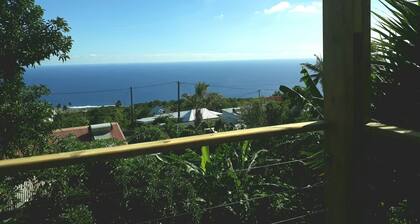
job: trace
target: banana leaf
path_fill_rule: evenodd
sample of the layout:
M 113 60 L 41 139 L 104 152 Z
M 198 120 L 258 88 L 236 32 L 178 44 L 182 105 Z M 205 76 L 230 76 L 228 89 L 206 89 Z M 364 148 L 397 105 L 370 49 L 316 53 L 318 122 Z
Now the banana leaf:
M 207 164 L 210 160 L 210 151 L 209 146 L 202 146 L 201 149 L 201 168 L 205 173 L 206 169 L 206 166 Z

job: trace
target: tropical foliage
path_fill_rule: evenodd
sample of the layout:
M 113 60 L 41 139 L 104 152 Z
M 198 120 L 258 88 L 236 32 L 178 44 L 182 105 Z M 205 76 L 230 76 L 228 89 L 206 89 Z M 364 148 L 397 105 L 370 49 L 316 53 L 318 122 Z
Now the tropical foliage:
M 11 174 L 0 179 L 0 210 L 2 223 L 233 223 L 270 223 L 292 217 L 302 217 L 295 221 L 303 223 L 324 223 L 323 216 L 301 216 L 309 212 L 323 209 L 324 166 L 327 161 L 322 149 L 323 139 L 322 133 L 315 132 L 290 136 L 267 137 L 253 140 L 189 148 L 184 151 L 154 154 L 109 161 L 93 161 L 82 164 Z M 72 40 L 64 34 L 69 30 L 63 19 L 47 21 L 42 20 L 42 10 L 30 0 L 19 1 L 9 1 L 0 8 L 0 12 L 11 18 L 13 10 L 29 11 L 28 18 L 24 17 L 20 24 L 26 27 L 34 27 L 34 34 L 39 35 L 38 28 L 46 30 L 46 36 L 55 38 L 30 45 L 40 47 L 21 61 L 2 66 L 0 71 L 1 157 L 10 157 L 114 146 L 123 143 L 110 140 L 84 143 L 72 137 L 65 139 L 52 139 L 49 134 L 53 128 L 113 121 L 118 121 L 128 130 L 130 143 L 144 142 L 203 133 L 207 124 L 200 119 L 200 111 L 196 114 L 197 122 L 192 127 L 178 125 L 174 119 L 164 117 L 150 125 L 130 126 L 128 120 L 129 110 L 119 105 L 115 108 L 101 108 L 85 112 L 70 113 L 60 109 L 51 123 L 52 107 L 39 98 L 48 92 L 44 87 L 25 87 L 20 76 L 24 68 L 52 55 L 65 60 Z M 412 87 L 419 73 L 418 48 L 419 6 L 403 0 L 385 0 L 394 17 L 390 19 L 378 16 L 381 24 L 375 31 L 381 35 L 374 43 L 374 66 L 375 114 L 384 119 L 392 119 L 386 111 L 388 99 L 416 99 Z M 248 128 L 324 118 L 322 86 L 322 59 L 316 55 L 315 64 L 303 63 L 301 73 L 302 85 L 293 87 L 281 86 L 275 94 L 281 101 L 266 99 L 247 100 L 242 116 Z M 226 99 L 219 95 L 208 92 L 208 84 L 197 83 L 194 95 L 185 95 L 182 100 L 182 108 L 202 108 L 219 109 L 227 105 L 236 106 L 244 101 Z M 404 200 L 399 204 L 389 207 L 389 220 L 395 223 L 401 223 L 409 202 Z M 148 116 L 152 106 L 163 104 L 173 110 L 177 107 L 176 102 L 156 102 L 136 105 L 136 116 Z M 21 184 L 27 181 L 38 187 L 32 191 L 30 200 L 25 202 L 18 198 Z M 16 43 L 9 39 L 0 39 L 4 45 L 17 52 L 32 52 L 25 48 L 17 50 L 11 46 Z M 10 27 L 5 34 L 24 35 Z M 219 123 L 220 131 L 231 128 Z M 4 52 L 0 50 L 0 56 L 6 57 Z M 52 51 L 48 46 L 56 46 Z
M 317 85 L 318 83 L 322 84 L 323 74 L 323 60 L 320 56 L 316 55 L 315 54 L 316 59 L 315 64 L 307 63 L 303 63 L 301 64 L 303 68 L 304 69 L 310 72 L 311 72 L 310 76 L 313 80 L 314 84 Z M 303 81 L 302 78 L 301 81 Z
M 418 88 L 416 84 L 420 82 L 420 22 L 420 5 L 416 2 L 412 2 L 405 0 L 383 0 L 382 3 L 390 13 L 390 17 L 374 13 L 379 22 L 373 30 L 379 37 L 373 39 L 373 55 L 372 59 L 373 69 L 374 111 L 374 117 L 384 122 L 398 124 L 405 127 L 420 128 L 420 119 L 418 115 L 420 112 L 420 107 L 411 105 L 420 101 Z
M 70 30 L 69 26 L 64 19 L 59 17 L 49 20 L 44 20 L 43 15 L 44 11 L 40 6 L 35 4 L 34 0 L 4 0 L 0 2 L 0 70 L 0 79 L 6 81 L 20 78 L 25 67 L 32 66 L 36 64 L 40 64 L 42 60 L 50 58 L 54 56 L 63 61 L 69 58 L 68 54 L 72 45 L 72 40 L 70 36 L 66 35 Z
M 23 81 L 22 75 L 26 67 L 38 64 L 43 60 L 55 56 L 64 61 L 68 58 L 68 54 L 72 45 L 72 41 L 70 37 L 65 34 L 70 31 L 65 19 L 59 18 L 48 20 L 44 20 L 43 15 L 43 9 L 34 3 L 34 0 L 6 0 L 0 2 L 0 115 L 0 158 L 16 156 L 31 155 L 40 153 L 43 145 L 47 142 L 46 137 L 52 129 L 52 125 L 49 121 L 52 117 L 52 110 L 48 104 L 39 99 L 43 95 L 47 94 L 48 90 L 41 86 L 27 87 Z

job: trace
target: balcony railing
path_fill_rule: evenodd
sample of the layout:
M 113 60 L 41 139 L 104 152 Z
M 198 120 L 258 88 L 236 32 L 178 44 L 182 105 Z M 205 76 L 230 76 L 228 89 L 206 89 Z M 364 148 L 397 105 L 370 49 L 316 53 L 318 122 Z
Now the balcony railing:
M 224 143 L 248 139 L 252 139 L 271 136 L 302 133 L 316 131 L 321 131 L 326 129 L 327 125 L 325 121 L 311 121 L 306 122 L 278 125 L 216 133 L 177 138 L 148 142 L 110 147 L 76 151 L 19 158 L 14 159 L 0 160 L 0 174 L 4 175 L 19 171 L 54 167 L 80 163 L 88 161 L 110 159 L 131 157 L 139 155 L 165 152 L 169 152 L 186 149 L 190 147 Z M 365 125 L 367 134 L 374 137 L 385 137 L 398 139 L 402 141 L 415 142 L 420 143 L 420 132 L 415 131 L 379 123 L 372 122 Z
M 9 174 L 18 171 L 34 169 L 47 168 L 72 164 L 81 163 L 86 161 L 121 158 L 153 153 L 168 152 L 185 149 L 191 147 L 208 145 L 220 143 L 271 136 L 277 135 L 294 134 L 307 132 L 324 130 L 327 124 L 323 121 L 312 121 L 310 122 L 296 123 L 248 129 L 208 134 L 184 137 L 157 141 L 111 147 L 76 151 L 20 158 L 4 160 L 0 160 L 0 174 Z

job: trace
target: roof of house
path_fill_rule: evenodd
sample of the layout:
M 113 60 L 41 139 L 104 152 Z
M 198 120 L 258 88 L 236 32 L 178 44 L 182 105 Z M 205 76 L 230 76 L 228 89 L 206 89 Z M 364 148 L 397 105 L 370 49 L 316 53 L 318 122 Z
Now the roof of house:
M 53 131 L 53 136 L 60 138 L 66 138 L 64 137 L 74 136 L 81 141 L 90 141 L 98 139 L 108 139 L 112 138 L 116 140 L 124 141 L 126 140 L 124 134 L 121 129 L 118 123 L 112 122 L 113 123 L 94 124 L 96 125 L 85 126 L 66 128 L 60 129 Z
M 277 101 L 283 101 L 283 97 L 281 96 L 267 96 L 269 97 L 264 97 L 267 99 Z
M 177 118 L 178 116 L 178 112 L 174 112 L 170 113 L 167 113 L 159 115 L 156 115 L 152 117 L 148 117 L 139 119 L 137 119 L 137 122 L 146 123 L 150 123 L 152 122 L 156 119 L 160 117 L 164 117 Z M 180 118 L 182 122 L 193 122 L 195 119 L 195 109 L 191 109 L 193 110 L 180 111 Z M 209 110 L 206 108 L 202 108 L 201 111 L 203 120 L 212 119 L 218 118 L 222 113 L 221 113 L 214 111 Z
M 234 114 L 240 114 L 241 112 L 241 108 L 239 107 L 234 107 L 230 108 L 226 108 L 222 109 L 222 113 L 223 112 Z
M 209 110 L 206 108 L 201 108 L 200 111 L 202 115 L 202 119 L 204 120 L 211 119 L 219 118 L 219 115 L 223 114 L 221 113 Z M 183 122 L 191 122 L 195 120 L 196 110 L 197 109 L 194 109 L 187 111 L 187 113 L 183 116 L 181 118 Z
M 72 110 L 77 110 L 92 109 L 107 107 L 115 107 L 115 105 L 85 105 L 83 106 L 67 106 L 67 109 Z

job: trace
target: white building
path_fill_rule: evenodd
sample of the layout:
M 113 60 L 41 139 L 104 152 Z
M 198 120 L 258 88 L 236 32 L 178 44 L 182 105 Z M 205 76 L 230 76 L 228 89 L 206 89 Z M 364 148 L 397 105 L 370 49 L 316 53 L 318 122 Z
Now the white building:
M 169 117 L 175 119 L 179 118 L 178 117 L 178 112 L 171 112 L 173 113 L 168 113 L 160 114 L 150 117 L 140 118 L 142 119 L 137 119 L 136 122 L 140 123 L 149 124 L 154 122 L 157 118 L 162 117 Z M 181 122 L 186 123 L 191 123 L 195 121 L 195 118 L 196 110 L 194 109 L 190 110 L 184 111 L 180 111 L 180 118 Z M 222 114 L 218 112 L 209 110 L 207 108 L 204 108 L 200 109 L 202 115 L 202 119 L 205 120 L 219 119 Z
M 236 107 L 234 108 L 228 108 L 222 109 L 222 113 L 221 118 L 224 123 L 229 124 L 237 124 L 241 122 L 241 109 L 240 107 Z
M 149 114 L 152 116 L 161 115 L 166 113 L 166 109 L 160 106 L 156 106 L 151 109 Z

